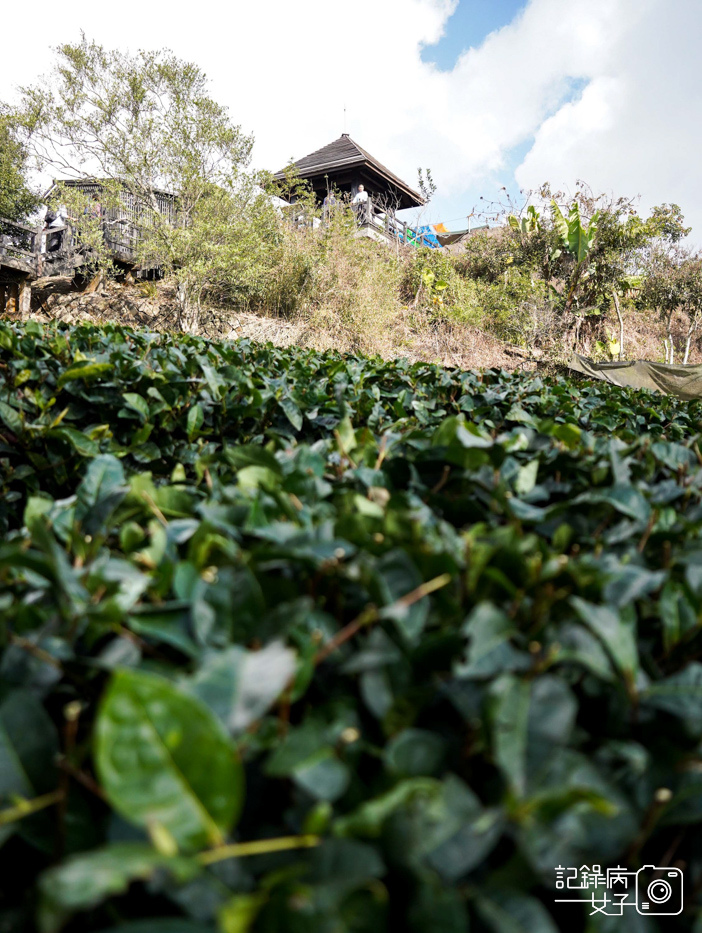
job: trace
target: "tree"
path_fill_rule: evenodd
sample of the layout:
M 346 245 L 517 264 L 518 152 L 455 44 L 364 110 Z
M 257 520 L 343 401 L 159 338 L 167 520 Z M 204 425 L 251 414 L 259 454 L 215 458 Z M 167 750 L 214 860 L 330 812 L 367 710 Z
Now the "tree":
M 42 166 L 72 177 L 103 177 L 117 181 L 122 193 L 126 190 L 141 231 L 140 251 L 175 277 L 182 328 L 192 331 L 196 326 L 208 240 L 202 224 L 217 224 L 221 236 L 226 218 L 249 216 L 261 205 L 247 170 L 253 140 L 233 124 L 226 109 L 208 95 L 206 76 L 197 65 L 185 62 L 167 51 L 127 53 L 104 48 L 82 36 L 80 43 L 59 45 L 52 72 L 35 86 L 23 89 L 22 116 L 29 148 Z M 177 221 L 174 226 L 159 210 L 154 189 L 165 189 L 177 198 Z M 193 242 L 199 243 L 198 275 L 191 266 Z M 225 213 L 212 218 L 216 206 Z M 213 198 L 215 188 L 223 194 Z
M 567 197 L 561 192 L 554 192 L 545 184 L 536 195 L 539 201 L 551 203 L 551 224 L 530 207 L 529 212 L 509 218 L 513 237 L 518 239 L 514 263 L 527 263 L 538 269 L 546 282 L 554 282 L 554 301 L 564 311 L 571 310 L 576 314 L 575 337 L 576 345 L 583 323 L 603 320 L 613 307 L 619 324 L 618 356 L 621 360 L 624 348 L 624 321 L 620 303 L 630 291 L 640 287 L 643 275 L 654 255 L 674 249 L 690 231 L 678 205 L 664 204 L 653 208 L 648 219 L 638 214 L 636 199 L 596 194 L 584 182 L 579 182 L 574 195 Z
M 423 170 L 420 166 L 417 171 L 418 173 L 418 187 L 425 201 L 428 202 L 433 198 L 437 190 L 437 186 L 433 179 L 431 171 L 428 167 Z
M 281 237 L 281 224 L 268 196 L 257 184 L 255 178 L 248 178 L 248 203 L 243 207 L 243 180 L 235 193 L 222 186 L 213 185 L 200 199 L 187 224 L 178 225 L 171 238 L 171 247 L 179 262 L 176 272 L 180 290 L 187 295 L 189 316 L 193 329 L 199 320 L 203 296 L 207 293 L 222 298 L 239 307 L 250 305 L 263 297 L 267 288 L 267 280 L 273 273 Z M 158 254 L 159 243 L 153 240 Z M 157 255 L 150 260 L 152 264 L 158 259 Z
M 664 341 L 666 362 L 673 364 L 675 347 L 672 332 L 672 320 L 677 311 L 684 315 L 687 325 L 684 350 L 683 364 L 688 362 L 692 339 L 702 316 L 702 254 L 677 245 L 669 252 L 660 247 L 653 256 L 642 282 L 642 299 L 650 307 L 656 308 L 665 323 L 666 337 Z
M 0 104 L 0 216 L 15 221 L 25 220 L 38 206 L 38 195 L 31 187 L 27 179 L 29 155 L 17 133 L 17 124 L 9 107 Z

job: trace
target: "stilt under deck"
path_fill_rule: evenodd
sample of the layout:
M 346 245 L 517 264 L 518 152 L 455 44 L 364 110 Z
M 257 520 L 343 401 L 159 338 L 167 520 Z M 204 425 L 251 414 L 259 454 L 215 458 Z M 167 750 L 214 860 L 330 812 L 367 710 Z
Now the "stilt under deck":
M 31 284 L 39 275 L 39 258 L 37 248 L 37 230 L 22 224 L 0 218 L 0 314 L 23 315 L 29 313 L 31 298 Z

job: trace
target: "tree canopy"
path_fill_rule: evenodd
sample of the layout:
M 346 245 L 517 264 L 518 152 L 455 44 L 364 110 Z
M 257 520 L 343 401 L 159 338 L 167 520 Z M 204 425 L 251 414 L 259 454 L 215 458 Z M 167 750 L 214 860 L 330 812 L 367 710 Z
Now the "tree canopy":
M 0 216 L 11 220 L 20 221 L 25 220 L 38 205 L 38 196 L 28 181 L 28 151 L 16 132 L 16 124 L 8 107 L 0 104 Z
M 37 84 L 23 89 L 21 117 L 30 151 L 43 167 L 73 178 L 102 177 L 112 182 L 111 197 L 120 198 L 125 188 L 141 231 L 139 247 L 145 257 L 176 276 L 182 326 L 192 330 L 194 309 L 208 262 L 208 250 L 221 256 L 224 219 L 245 214 L 251 219 L 262 205 L 254 178 L 247 172 L 253 139 L 233 123 L 226 108 L 210 97 L 205 73 L 195 64 L 181 60 L 169 51 L 139 51 L 133 54 L 106 48 L 82 36 L 80 43 L 59 45 L 52 71 Z M 177 224 L 160 214 L 155 190 L 163 189 L 176 197 Z M 216 237 L 206 236 L 202 224 L 214 225 L 219 230 Z M 237 249 L 232 239 L 236 223 L 229 226 L 230 249 Z M 212 213 L 219 209 L 216 222 Z

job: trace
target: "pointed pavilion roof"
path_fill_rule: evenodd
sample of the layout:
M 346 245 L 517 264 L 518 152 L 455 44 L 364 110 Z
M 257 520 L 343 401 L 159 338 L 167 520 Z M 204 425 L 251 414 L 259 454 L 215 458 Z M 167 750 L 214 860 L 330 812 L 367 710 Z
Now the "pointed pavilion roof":
M 365 176 L 383 190 L 392 192 L 398 199 L 398 205 L 400 209 L 419 206 L 425 203 L 425 199 L 417 192 L 364 149 L 347 134 L 343 134 L 339 138 L 293 163 L 294 167 L 302 178 L 308 179 L 316 189 L 315 182 L 323 182 L 326 175 L 333 184 L 335 180 L 334 176 L 342 177 L 350 172 L 358 172 L 363 182 Z M 282 170 L 275 174 L 276 178 L 283 180 L 286 173 Z

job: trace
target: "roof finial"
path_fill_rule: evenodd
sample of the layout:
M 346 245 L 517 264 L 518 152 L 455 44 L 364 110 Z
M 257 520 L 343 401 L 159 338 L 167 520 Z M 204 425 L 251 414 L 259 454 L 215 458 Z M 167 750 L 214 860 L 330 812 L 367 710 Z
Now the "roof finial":
M 344 101 L 343 110 L 343 115 L 344 113 L 343 122 L 343 131 L 342 135 L 349 135 L 347 134 L 346 123 L 346 105 Z

